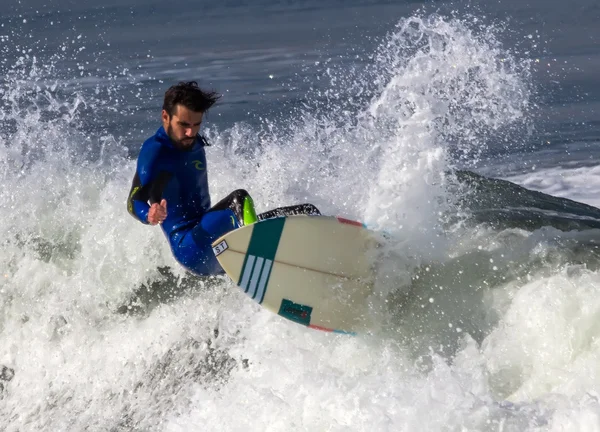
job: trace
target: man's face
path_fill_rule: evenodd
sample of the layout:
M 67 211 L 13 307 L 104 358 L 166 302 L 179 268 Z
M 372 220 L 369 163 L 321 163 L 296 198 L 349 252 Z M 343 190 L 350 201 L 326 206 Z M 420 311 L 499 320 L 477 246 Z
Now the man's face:
M 164 109 L 162 112 L 163 127 L 176 147 L 183 149 L 190 149 L 193 145 L 200 128 L 203 116 L 203 112 L 196 112 L 178 104 L 175 108 L 173 115 L 171 117 Z

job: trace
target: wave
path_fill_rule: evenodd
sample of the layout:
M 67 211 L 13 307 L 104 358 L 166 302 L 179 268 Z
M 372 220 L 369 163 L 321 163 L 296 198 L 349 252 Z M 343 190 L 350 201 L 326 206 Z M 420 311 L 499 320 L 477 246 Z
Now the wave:
M 459 205 L 467 214 L 465 221 L 474 224 L 485 224 L 497 229 L 519 228 L 531 231 L 545 227 L 553 227 L 562 231 L 593 229 L 600 229 L 600 210 L 595 207 L 566 198 L 557 197 L 544 193 L 527 189 L 507 180 L 488 178 L 469 171 L 455 171 L 456 183 L 453 187 L 459 199 Z

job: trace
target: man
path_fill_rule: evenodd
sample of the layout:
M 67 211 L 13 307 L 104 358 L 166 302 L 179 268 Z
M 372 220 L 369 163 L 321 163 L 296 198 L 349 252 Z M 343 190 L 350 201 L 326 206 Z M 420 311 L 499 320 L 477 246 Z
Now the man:
M 199 133 L 204 115 L 220 97 L 217 93 L 201 90 L 194 81 L 180 83 L 169 88 L 165 93 L 162 112 L 162 125 L 154 135 L 145 141 L 138 156 L 137 167 L 128 199 L 128 212 L 143 223 L 153 225 L 160 224 L 169 242 L 176 260 L 189 270 L 198 275 L 210 275 L 224 273 L 212 251 L 212 242 L 229 231 L 265 218 L 297 214 L 320 214 L 316 207 L 306 204 L 272 210 L 257 216 L 250 195 L 240 188 L 212 207 L 209 193 L 205 147 L 209 144 Z

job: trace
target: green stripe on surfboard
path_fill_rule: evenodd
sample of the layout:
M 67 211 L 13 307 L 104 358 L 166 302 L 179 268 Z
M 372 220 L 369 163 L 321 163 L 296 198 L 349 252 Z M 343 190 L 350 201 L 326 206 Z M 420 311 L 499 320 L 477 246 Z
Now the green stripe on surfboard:
M 286 221 L 286 217 L 281 217 L 267 220 L 256 224 L 254 226 L 251 239 L 247 250 L 247 254 L 253 255 L 267 259 L 274 260 L 284 226 Z
M 242 287 L 247 294 L 252 284 L 254 294 L 253 298 L 260 303 L 262 303 L 270 275 L 271 266 L 269 264 L 268 269 L 263 265 L 262 269 L 254 269 L 255 263 L 260 262 L 274 261 L 286 218 L 278 218 L 270 219 L 254 224 L 252 233 L 238 282 L 238 286 Z M 263 271 L 267 271 L 269 274 L 263 275 Z M 256 280 L 253 285 L 250 278 Z M 258 290 L 255 285 L 259 283 Z M 261 298 L 255 298 L 257 294 Z

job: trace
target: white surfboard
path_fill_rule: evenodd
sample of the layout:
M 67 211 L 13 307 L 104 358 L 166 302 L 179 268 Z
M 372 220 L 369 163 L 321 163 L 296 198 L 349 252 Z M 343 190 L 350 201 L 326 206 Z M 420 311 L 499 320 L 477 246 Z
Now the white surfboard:
M 373 251 L 377 243 L 376 236 L 360 223 L 336 217 L 303 215 L 269 219 L 237 229 L 213 242 L 213 250 L 224 270 L 245 293 L 264 307 L 290 320 L 319 330 L 355 334 L 364 330 L 368 324 L 367 311 L 369 298 L 373 290 Z

